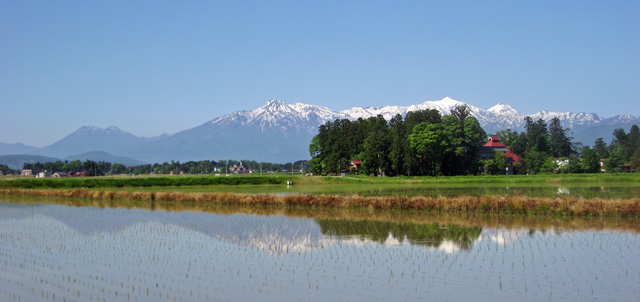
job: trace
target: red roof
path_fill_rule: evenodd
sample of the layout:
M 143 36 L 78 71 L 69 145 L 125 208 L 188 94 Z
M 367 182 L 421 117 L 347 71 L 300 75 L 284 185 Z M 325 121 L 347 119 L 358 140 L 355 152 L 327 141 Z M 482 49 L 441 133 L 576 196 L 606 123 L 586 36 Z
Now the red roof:
M 352 163 L 350 164 L 358 165 L 362 164 L 362 161 L 359 161 L 355 160 L 350 162 Z
M 513 162 L 519 162 L 519 156 L 516 154 L 510 152 L 506 152 L 506 156 L 509 158 L 511 158 L 515 161 Z
M 490 140 L 485 144 L 483 145 L 486 147 L 507 147 L 502 143 L 499 141 L 501 140 L 493 141 L 495 140 Z
M 507 147 L 502 143 L 501 143 L 499 138 L 496 136 L 492 136 L 488 142 L 483 146 L 488 147 Z M 497 139 L 492 139 L 495 138 Z

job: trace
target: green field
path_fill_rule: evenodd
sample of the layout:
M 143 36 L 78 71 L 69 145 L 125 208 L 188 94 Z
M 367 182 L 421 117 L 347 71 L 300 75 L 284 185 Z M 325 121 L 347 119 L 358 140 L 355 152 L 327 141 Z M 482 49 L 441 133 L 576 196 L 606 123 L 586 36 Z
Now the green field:
M 485 175 L 475 176 L 421 177 L 380 177 L 358 176 L 332 177 L 309 177 L 282 173 L 269 176 L 251 175 L 235 175 L 225 176 L 197 175 L 167 176 L 155 176 L 141 175 L 134 177 L 129 176 L 109 177 L 38 178 L 24 177 L 0 178 L 0 188 L 111 188 L 134 187 L 168 187 L 191 186 L 234 185 L 270 185 L 284 184 L 288 181 L 298 184 L 316 185 L 321 184 L 457 184 L 556 184 L 579 183 L 634 183 L 640 186 L 640 173 L 608 174 L 545 174 L 533 175 L 489 176 Z
M 409 177 L 318 177 L 294 176 L 287 174 L 265 176 L 253 175 L 209 176 L 130 176 L 108 177 L 57 178 L 0 178 L 0 189 L 70 190 L 79 189 L 101 191 L 134 192 L 218 193 L 297 195 L 337 195 L 342 196 L 355 195 L 371 197 L 376 196 L 427 196 L 431 197 L 480 196 L 503 196 L 554 197 L 596 198 L 607 199 L 632 198 L 640 196 L 640 174 L 569 174 L 502 176 Z M 292 186 L 287 185 L 288 181 L 294 182 Z

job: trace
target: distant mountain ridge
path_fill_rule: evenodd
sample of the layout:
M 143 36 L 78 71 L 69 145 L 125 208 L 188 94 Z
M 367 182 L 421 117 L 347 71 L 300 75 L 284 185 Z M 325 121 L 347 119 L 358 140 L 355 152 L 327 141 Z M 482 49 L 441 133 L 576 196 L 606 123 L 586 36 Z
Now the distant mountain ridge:
M 367 118 L 372 116 L 381 115 L 388 120 L 397 114 L 404 116 L 407 112 L 412 111 L 430 109 L 436 109 L 443 115 L 449 114 L 450 111 L 458 106 L 467 105 L 472 115 L 476 117 L 484 129 L 490 133 L 494 133 L 500 130 L 508 129 L 520 131 L 524 131 L 525 120 L 525 116 L 529 116 L 536 121 L 541 118 L 548 121 L 555 117 L 560 118 L 562 126 L 566 128 L 585 127 L 592 126 L 606 120 L 601 118 L 596 113 L 549 112 L 545 110 L 532 114 L 523 114 L 512 106 L 500 103 L 487 110 L 486 110 L 446 97 L 439 101 L 427 101 L 418 105 L 404 106 L 362 107 L 355 107 L 341 112 L 353 118 Z M 626 121 L 640 121 L 640 117 L 628 116 L 624 118 L 617 116 L 615 118 Z
M 144 162 L 129 158 L 124 157 L 114 156 L 102 151 L 94 151 L 75 155 L 68 156 L 64 158 L 60 158 L 38 155 L 20 154 L 4 155 L 0 155 L 0 164 L 6 165 L 12 169 L 21 169 L 25 163 L 65 161 L 71 161 L 78 160 L 82 162 L 89 160 L 100 162 L 100 161 L 121 164 L 127 166 L 135 166 L 145 164 Z
M 36 152 L 39 148 L 32 146 L 25 145 L 21 143 L 10 144 L 4 143 L 0 143 L 0 155 L 22 154 L 27 154 L 31 153 Z
M 620 115 L 609 118 L 603 118 L 594 113 L 552 112 L 545 110 L 532 114 L 524 114 L 507 104 L 499 103 L 487 110 L 447 97 L 438 101 L 427 101 L 420 104 L 407 106 L 355 107 L 347 110 L 337 111 L 325 107 L 301 103 L 288 104 L 280 100 L 270 100 L 260 107 L 253 110 L 239 111 L 216 118 L 195 127 L 170 135 L 166 135 L 150 138 L 138 137 L 113 126 L 105 129 L 85 126 L 57 142 L 33 152 L 38 155 L 44 155 L 63 158 L 70 155 L 100 150 L 121 157 L 126 157 L 145 162 L 161 162 L 175 160 L 182 161 L 211 159 L 215 160 L 234 159 L 249 159 L 284 163 L 309 158 L 308 146 L 320 125 L 336 119 L 349 119 L 353 120 L 381 115 L 388 120 L 398 114 L 403 116 L 411 111 L 429 109 L 435 109 L 444 115 L 458 106 L 467 105 L 472 115 L 476 117 L 487 133 L 492 133 L 506 129 L 523 131 L 526 115 L 536 120 L 541 118 L 548 122 L 555 117 L 559 118 L 563 127 L 571 129 L 571 136 L 588 145 L 592 144 L 597 137 L 604 137 L 606 142 L 610 141 L 613 129 L 621 127 L 627 131 L 631 124 L 640 124 L 640 117 L 629 115 Z M 0 145 L 0 155 L 4 146 Z
M 112 154 L 125 154 L 129 150 L 140 146 L 161 138 L 164 136 L 149 138 L 139 137 L 124 131 L 115 126 L 111 126 L 105 129 L 91 126 L 84 126 L 73 132 L 62 139 L 52 144 L 35 151 L 35 155 L 45 155 L 55 157 L 65 157 L 71 155 L 85 153 L 95 151 L 103 151 Z

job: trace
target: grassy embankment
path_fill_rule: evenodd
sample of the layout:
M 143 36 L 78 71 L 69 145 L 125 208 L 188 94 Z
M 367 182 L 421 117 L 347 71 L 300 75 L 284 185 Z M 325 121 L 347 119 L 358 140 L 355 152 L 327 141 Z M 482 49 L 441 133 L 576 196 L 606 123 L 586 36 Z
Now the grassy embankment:
M 277 195 L 230 193 L 172 192 L 154 192 L 116 191 L 116 188 L 129 187 L 204 186 L 214 185 L 263 184 L 284 184 L 288 180 L 304 184 L 323 183 L 405 183 L 416 184 L 439 183 L 481 183 L 610 182 L 640 182 L 640 175 L 630 174 L 594 174 L 586 175 L 487 176 L 444 177 L 432 178 L 316 177 L 238 176 L 228 177 L 194 176 L 115 178 L 83 178 L 45 179 L 24 178 L 0 181 L 0 196 L 23 196 L 42 199 L 76 199 L 98 204 L 133 203 L 159 203 L 192 205 L 229 204 L 250 206 L 330 208 L 358 208 L 424 211 L 442 213 L 466 213 L 567 216 L 617 216 L 640 217 L 640 198 L 618 199 L 587 199 L 563 196 L 555 197 L 530 197 L 514 195 L 502 196 L 458 196 L 454 197 L 402 196 L 386 196 L 364 197 L 356 195 L 345 196 L 292 194 L 284 196 Z
M 69 178 L 15 178 L 0 181 L 0 188 L 46 189 L 95 188 L 147 187 L 196 186 L 225 185 L 249 185 L 272 184 L 285 184 L 288 178 L 272 176 L 223 177 L 203 176 L 140 176 L 138 177 L 77 177 Z
M 615 216 L 605 217 L 581 216 L 537 215 L 488 215 L 477 213 L 456 213 L 392 210 L 374 210 L 366 208 L 304 207 L 249 205 L 206 202 L 159 202 L 143 199 L 110 200 L 87 198 L 34 198 L 33 196 L 14 195 L 8 196 L 12 202 L 56 204 L 78 207 L 83 206 L 157 210 L 203 212 L 225 215 L 243 214 L 248 215 L 279 215 L 298 218 L 309 218 L 329 220 L 381 222 L 387 222 L 405 224 L 439 224 L 444 226 L 452 224 L 465 227 L 485 227 L 536 230 L 618 230 L 640 232 L 640 217 L 622 218 Z
M 417 184 L 482 184 L 493 183 L 497 184 L 556 183 L 580 183 L 625 182 L 636 182 L 640 183 L 640 173 L 620 173 L 618 174 L 549 174 L 527 175 L 513 175 L 509 176 L 503 175 L 479 175 L 457 176 L 431 177 L 387 177 L 383 178 L 364 176 L 330 177 L 324 177 L 323 180 L 329 183 L 394 183 Z
M 70 190 L 0 189 L 0 196 L 5 195 L 52 199 L 79 199 L 89 202 L 112 204 L 120 202 L 137 202 L 191 204 L 191 205 L 230 204 L 253 206 L 343 208 L 347 209 L 354 208 L 409 210 L 448 213 L 516 214 L 521 215 L 595 216 L 617 216 L 640 217 L 640 198 L 607 200 L 601 199 L 584 199 L 569 197 L 554 198 L 517 196 L 460 196 L 456 197 L 390 196 L 363 197 L 358 195 L 346 196 L 322 195 L 288 195 L 284 196 L 260 194 L 208 193 L 158 192 L 127 192 L 83 190 L 79 189 Z
M 417 177 L 381 177 L 359 176 L 333 177 L 312 177 L 284 174 L 270 176 L 248 175 L 215 176 L 199 175 L 172 176 L 102 177 L 42 178 L 43 179 L 28 177 L 0 178 L 0 188 L 16 188 L 31 189 L 46 188 L 57 189 L 84 188 L 163 187 L 196 186 L 229 185 L 251 185 L 284 184 L 288 181 L 292 181 L 296 184 L 430 184 L 504 184 L 577 183 L 598 183 L 614 182 L 629 183 L 640 182 L 640 173 L 627 174 L 552 174 L 501 176 L 489 176 L 485 175 L 473 176 Z

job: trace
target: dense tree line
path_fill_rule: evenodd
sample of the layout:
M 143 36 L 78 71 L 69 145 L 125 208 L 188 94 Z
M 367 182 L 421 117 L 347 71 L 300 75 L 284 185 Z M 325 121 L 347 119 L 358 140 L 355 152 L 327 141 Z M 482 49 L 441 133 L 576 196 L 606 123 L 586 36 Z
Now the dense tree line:
M 516 166 L 521 172 L 532 173 L 547 173 L 556 171 L 566 173 L 596 173 L 601 171 L 600 158 L 605 159 L 605 169 L 609 172 L 623 172 L 625 163 L 630 163 L 630 168 L 640 169 L 640 132 L 637 125 L 633 125 L 628 134 L 621 127 L 613 131 L 614 138 L 608 147 L 602 138 L 598 138 L 594 143 L 593 148 L 572 142 L 572 137 L 568 136 L 568 129 L 562 128 L 557 117 L 553 118 L 548 128 L 544 120 L 540 119 L 534 122 L 531 118 L 526 117 L 525 132 L 519 133 L 508 129 L 497 133 L 511 151 L 521 156 L 522 160 L 520 164 Z M 560 159 L 560 163 L 555 159 Z
M 441 116 L 437 110 L 422 110 L 410 112 L 404 117 L 396 115 L 388 122 L 381 116 L 353 121 L 343 118 L 320 125 L 318 134 L 313 138 L 309 148 L 312 159 L 309 163 L 311 171 L 317 174 L 337 173 L 348 169 L 350 161 L 357 160 L 362 161 L 362 173 L 370 175 L 448 175 L 475 174 L 479 172 L 480 161 L 477 155 L 478 147 L 484 143 L 486 134 L 479 124 L 476 118 L 471 115 L 467 106 L 461 106 L 451 111 L 450 115 Z
M 356 173 L 396 176 L 401 175 L 459 175 L 476 174 L 481 171 L 491 174 L 504 174 L 506 166 L 510 164 L 504 153 L 496 152 L 493 159 L 481 161 L 477 155 L 478 147 L 485 143 L 487 135 L 465 105 L 450 111 L 449 115 L 441 116 L 437 110 L 424 110 L 409 112 L 404 118 L 398 114 L 388 122 L 381 116 L 355 120 L 340 119 L 320 125 L 317 135 L 312 139 L 309 149 L 312 158 L 309 163 L 311 171 L 317 174 L 341 173 L 348 170 L 350 161 L 362 161 L 362 169 Z M 573 142 L 568 128 L 563 128 L 559 118 L 553 118 L 548 125 L 544 119 L 534 120 L 530 117 L 525 117 L 525 131 L 519 132 L 508 129 L 496 133 L 511 151 L 520 157 L 520 162 L 513 164 L 516 173 L 600 173 L 600 158 L 606 158 L 605 165 L 608 172 L 624 171 L 624 163 L 630 163 L 631 169 L 640 170 L 640 132 L 637 125 L 632 126 L 628 134 L 622 129 L 615 129 L 613 141 L 608 147 L 601 137 L 594 142 L 594 148 Z
M 10 168 L 6 165 L 2 164 L 0 164 L 0 175 L 8 175 L 19 174 L 19 170 L 15 170 Z
M 605 168 L 607 172 L 619 172 L 625 170 L 624 164 L 629 164 L 629 169 L 635 169 L 636 171 L 640 171 L 640 128 L 636 125 L 632 125 L 628 134 L 621 128 L 615 129 L 613 133 L 614 137 L 609 146 L 604 142 L 603 138 L 598 138 L 594 143 L 592 151 L 599 158 L 605 158 Z
M 99 162 L 88 160 L 81 162 L 77 160 L 72 162 L 62 161 L 39 163 L 25 163 L 22 169 L 31 169 L 35 173 L 47 171 L 51 173 L 58 172 L 85 172 L 87 176 L 103 176 L 125 174 L 181 174 L 179 173 L 191 174 L 231 173 L 231 166 L 242 164 L 246 169 L 258 172 L 263 171 L 264 173 L 275 172 L 308 171 L 308 161 L 302 160 L 284 164 L 246 160 L 242 161 L 233 160 L 217 161 L 206 160 L 181 162 L 177 161 L 133 166 L 125 166 L 121 164 L 99 161 Z M 19 174 L 19 171 L 15 171 L 6 169 L 13 174 Z
M 548 127 L 545 121 L 542 119 L 535 121 L 530 117 L 525 117 L 525 131 L 521 133 L 509 129 L 502 131 L 496 133 L 501 139 L 504 144 L 514 153 L 519 155 L 521 159 L 520 165 L 516 165 L 516 169 L 520 172 L 529 173 L 552 172 L 556 171 L 560 168 L 555 159 L 560 158 L 569 160 L 569 165 L 563 165 L 563 172 L 572 172 L 570 173 L 582 172 L 582 168 L 577 155 L 576 145 L 572 141 L 572 137 L 568 136 L 569 129 L 562 128 L 559 118 L 554 117 Z

